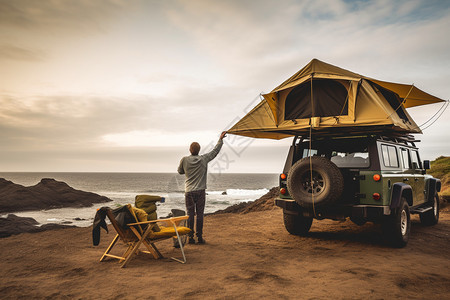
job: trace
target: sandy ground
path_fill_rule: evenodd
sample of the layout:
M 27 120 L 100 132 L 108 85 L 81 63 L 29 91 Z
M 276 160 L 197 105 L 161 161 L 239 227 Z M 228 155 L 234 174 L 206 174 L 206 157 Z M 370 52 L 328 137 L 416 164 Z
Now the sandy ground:
M 424 227 L 419 222 L 418 217 L 414 215 L 410 241 L 406 248 L 394 249 L 384 244 L 377 226 L 370 223 L 360 227 L 350 222 L 339 222 L 328 220 L 314 221 L 309 238 L 289 235 L 282 224 L 282 211 L 277 208 L 272 210 L 245 214 L 228 214 L 207 216 L 205 220 L 205 231 L 206 245 L 187 245 L 185 249 L 188 262 L 183 265 L 168 258 L 157 260 L 142 253 L 132 260 L 126 268 L 121 269 L 115 259 L 100 263 L 99 259 L 114 235 L 102 232 L 102 239 L 98 248 L 91 245 L 91 228 L 74 228 L 54 230 L 32 234 L 26 233 L 0 240 L 1 264 L 0 298 L 5 299 L 101 299 L 237 299 L 282 298 L 297 299 L 450 299 L 450 212 L 442 212 L 440 223 L 433 227 Z M 180 251 L 174 248 L 170 240 L 159 243 L 161 252 L 167 257 L 181 255 Z

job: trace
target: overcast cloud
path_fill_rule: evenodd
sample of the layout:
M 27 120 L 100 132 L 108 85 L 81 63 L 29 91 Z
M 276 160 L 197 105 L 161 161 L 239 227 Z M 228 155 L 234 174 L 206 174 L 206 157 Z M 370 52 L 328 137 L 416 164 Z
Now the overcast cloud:
M 414 83 L 417 87 L 444 99 L 449 99 L 450 57 L 450 1 L 330 1 L 322 0 L 300 1 L 174 1 L 68 0 L 62 1 L 0 0 L 0 171 L 115 171 L 174 172 L 182 155 L 186 155 L 188 144 L 195 139 L 207 149 L 213 146 L 222 130 L 227 129 L 257 103 L 261 92 L 268 92 L 315 58 L 373 78 L 403 83 Z M 275 141 L 240 138 L 229 136 L 221 157 L 211 169 L 218 172 L 278 172 L 282 169 L 290 140 Z M 450 121 L 448 111 L 420 137 L 423 158 L 433 159 L 440 155 L 450 155 L 449 130 Z M 408 110 L 418 124 L 424 123 L 439 110 L 440 104 Z

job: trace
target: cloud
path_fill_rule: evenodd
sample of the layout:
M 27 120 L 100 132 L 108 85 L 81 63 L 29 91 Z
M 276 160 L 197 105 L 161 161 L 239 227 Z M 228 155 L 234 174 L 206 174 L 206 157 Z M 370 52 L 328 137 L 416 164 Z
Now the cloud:
M 206 89 L 179 89 L 177 97 L 169 98 L 155 98 L 143 95 L 135 95 L 119 96 L 53 95 L 26 97 L 20 97 L 4 94 L 0 96 L 0 137 L 9 143 L 2 143 L 0 148 L 7 149 L 21 148 L 31 143 L 33 147 L 44 149 L 69 147 L 88 148 L 108 145 L 114 147 L 159 146 L 184 145 L 196 138 L 203 143 L 217 138 L 219 134 L 232 119 L 233 114 L 242 117 L 246 112 L 241 109 L 240 113 L 235 113 L 235 99 L 223 90 Z M 242 107 L 248 103 L 244 102 Z
M 449 41 L 440 37 L 443 28 L 448 28 L 449 6 L 439 2 L 393 1 L 278 1 L 276 5 L 269 1 L 261 2 L 254 6 L 251 1 L 225 2 L 197 1 L 193 4 L 182 1 L 177 5 L 166 9 L 166 13 L 171 24 L 186 34 L 210 60 L 219 72 L 227 74 L 227 81 L 238 86 L 242 82 L 259 90 L 267 92 L 283 80 L 294 73 L 313 58 L 318 58 L 337 65 L 347 65 L 358 73 L 368 69 L 367 75 L 381 74 L 383 79 L 396 73 L 390 66 L 405 65 L 425 59 L 423 53 L 432 52 L 431 47 L 436 46 L 439 57 L 426 57 L 425 63 L 444 69 L 439 59 L 446 59 L 445 50 L 449 48 Z M 423 10 L 426 14 L 420 15 Z
M 129 147 L 147 147 L 178 146 L 185 147 L 194 141 L 197 141 L 204 145 L 217 138 L 218 134 L 217 132 L 206 130 L 199 131 L 189 130 L 189 135 L 184 132 L 173 132 L 160 129 L 150 129 L 146 130 L 138 130 L 126 132 L 107 134 L 102 136 L 102 140 L 106 142 L 110 146 L 131 148 Z
M 0 149 L 20 161 L 13 153 L 23 151 L 36 167 L 44 165 L 39 161 L 57 159 L 62 164 L 66 156 L 69 166 L 94 165 L 97 159 L 101 169 L 108 169 L 108 162 L 124 170 L 126 163 L 118 163 L 122 157 L 136 156 L 144 162 L 147 149 L 155 147 L 180 149 L 171 154 L 170 150 L 151 152 L 158 157 L 170 156 L 169 161 L 184 153 L 186 143 L 196 139 L 205 146 L 215 142 L 220 132 L 242 117 L 258 102 L 259 92 L 268 92 L 314 58 L 378 79 L 414 84 L 420 88 L 439 97 L 448 98 L 450 88 L 446 81 L 450 74 L 448 29 L 450 25 L 450 1 L 328 1 L 322 0 L 286 1 L 137 1 L 50 1 L 0 0 L 0 58 L 5 66 L 0 71 L 4 78 L 0 92 Z M 239 161 L 251 164 L 280 153 L 268 149 L 282 144 L 287 147 L 289 142 L 256 140 Z M 423 148 L 446 149 L 441 142 L 449 123 L 445 115 L 427 132 Z M 438 109 L 431 107 L 413 111 L 413 117 L 424 121 Z M 138 159 L 123 158 L 136 168 Z
M 39 50 L 32 49 L 20 47 L 13 45 L 8 44 L 0 45 L 0 60 L 16 60 L 21 61 L 38 62 L 45 61 L 46 55 L 43 51 Z
M 31 0 L 17 0 L 13 1 L 7 0 L 0 0 L 0 24 L 4 29 L 9 28 L 16 28 L 25 30 L 38 31 L 44 30 L 61 31 L 70 30 L 74 35 L 77 32 L 98 32 L 104 30 L 101 25 L 104 20 L 114 20 L 114 17 L 118 17 L 120 12 L 127 4 L 128 9 L 133 5 L 123 1 L 113 0 L 91 1 L 87 0 L 69 1 L 63 1 L 41 0 L 37 1 Z
M 121 130 L 133 130 L 143 125 L 151 120 L 152 113 L 146 99 L 135 99 L 129 102 L 127 99 L 94 97 L 60 96 L 44 96 L 29 98 L 17 98 L 13 96 L 3 95 L 0 99 L 0 105 L 2 109 L 0 113 L 0 125 L 2 138 L 7 138 L 15 143 L 1 144 L 3 149 L 8 148 L 12 149 L 33 140 L 38 141 L 32 146 L 37 148 L 70 147 L 76 145 L 81 148 L 96 145 L 99 137 L 108 132 L 113 132 Z M 142 119 L 144 115 L 146 120 Z

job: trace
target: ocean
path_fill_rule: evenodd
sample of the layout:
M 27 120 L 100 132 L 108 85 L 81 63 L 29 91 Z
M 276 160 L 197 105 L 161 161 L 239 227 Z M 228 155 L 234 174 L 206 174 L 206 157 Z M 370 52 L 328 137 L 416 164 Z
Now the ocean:
M 95 193 L 110 198 L 113 202 L 95 204 L 91 207 L 83 208 L 68 208 L 12 213 L 21 217 L 31 217 L 41 224 L 53 223 L 75 225 L 81 227 L 86 227 L 91 225 L 97 209 L 103 206 L 108 206 L 114 208 L 129 203 L 134 204 L 135 195 L 143 194 L 156 195 L 165 197 L 165 202 L 158 204 L 157 212 L 159 217 L 166 217 L 172 209 L 185 209 L 184 198 L 184 175 L 173 173 L 48 173 L 28 172 L 0 173 L 0 177 L 21 185 L 30 186 L 37 184 L 43 178 L 50 178 L 67 183 L 72 188 Z M 219 174 L 209 173 L 208 177 L 205 213 L 211 213 L 238 203 L 252 201 L 257 199 L 268 192 L 270 188 L 278 185 L 278 174 L 231 174 L 225 173 Z M 7 213 L 0 216 L 7 217 Z

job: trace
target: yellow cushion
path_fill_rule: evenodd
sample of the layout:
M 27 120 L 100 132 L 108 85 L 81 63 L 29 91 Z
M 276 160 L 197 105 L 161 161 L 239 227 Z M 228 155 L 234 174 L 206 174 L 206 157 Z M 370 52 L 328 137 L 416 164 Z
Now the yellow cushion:
M 158 232 L 153 232 L 149 235 L 152 237 L 167 237 L 176 236 L 176 233 L 174 227 L 170 226 L 171 227 L 164 227 L 160 226 L 160 231 Z M 177 227 L 178 233 L 179 235 L 183 235 L 189 233 L 191 230 L 189 228 L 180 226 L 181 227 Z

